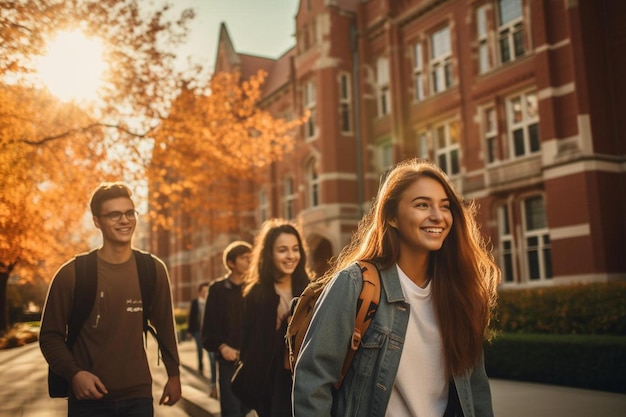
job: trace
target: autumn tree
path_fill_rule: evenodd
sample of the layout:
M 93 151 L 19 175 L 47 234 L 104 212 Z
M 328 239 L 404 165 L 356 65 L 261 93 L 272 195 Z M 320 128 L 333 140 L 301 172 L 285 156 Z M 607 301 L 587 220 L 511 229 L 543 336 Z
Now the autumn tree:
M 250 190 L 240 188 L 243 183 L 249 187 L 259 180 L 258 171 L 291 150 L 293 129 L 303 120 L 289 121 L 273 117 L 258 107 L 265 73 L 243 81 L 238 74 L 215 74 L 207 86 L 196 77 L 202 70 L 194 67 L 184 75 L 175 71 L 175 46 L 184 41 L 192 10 L 186 10 L 174 20 L 168 4 L 150 10 L 139 8 L 147 3 L 136 0 L 0 0 L 0 173 L 2 180 L 0 192 L 0 333 L 4 330 L 6 321 L 6 281 L 13 271 L 26 279 L 38 275 L 48 279 L 61 262 L 89 246 L 82 225 L 92 220 L 85 214 L 90 191 L 101 181 L 123 178 L 127 180 L 141 179 L 143 166 L 149 166 L 151 216 L 158 226 L 171 227 L 173 217 L 187 214 L 187 226 L 217 222 L 224 227 L 232 216 L 219 216 L 231 209 L 244 210 L 252 204 Z M 92 106 L 61 103 L 32 82 L 33 58 L 43 53 L 47 41 L 55 32 L 75 29 L 99 38 L 104 42 L 104 59 L 108 64 L 99 100 Z M 130 174 L 127 167 L 138 168 Z
M 80 250 L 86 250 L 89 244 L 82 230 L 90 191 L 101 181 L 122 178 L 124 168 L 132 164 L 139 167 L 149 158 L 150 133 L 167 114 L 171 100 L 177 95 L 181 77 L 174 69 L 174 47 L 185 39 L 187 23 L 194 13 L 188 10 L 175 20 L 171 19 L 168 5 L 144 11 L 136 0 L 13 0 L 0 2 L 0 325 L 0 335 L 6 328 L 6 285 L 9 274 L 18 272 L 25 279 L 41 274 L 48 279 L 61 262 Z M 77 29 L 103 40 L 108 69 L 104 75 L 104 86 L 100 92 L 100 99 L 93 107 L 62 103 L 33 82 L 34 58 L 44 52 L 46 43 L 57 31 Z
M 248 79 L 242 79 L 239 72 L 222 72 L 214 74 L 206 89 L 185 89 L 175 101 L 169 116 L 159 127 L 155 133 L 155 144 L 149 170 L 151 189 L 150 201 L 152 205 L 153 227 L 172 228 L 206 226 L 227 231 L 237 220 L 233 212 L 244 212 L 253 208 L 255 195 L 252 191 L 264 177 L 260 174 L 271 162 L 279 160 L 293 149 L 295 129 L 306 120 L 306 116 L 292 120 L 273 116 L 259 106 L 263 85 L 266 75 L 262 70 Z M 191 219 L 183 222 L 176 223 L 176 219 Z
M 19 274 L 29 278 L 45 274 L 49 276 L 52 268 L 60 266 L 68 254 L 84 249 L 88 241 L 83 231 L 86 208 L 85 200 L 102 171 L 105 154 L 102 144 L 102 132 L 96 129 L 81 130 L 82 125 L 88 122 L 89 117 L 75 105 L 60 103 L 57 99 L 42 91 L 24 87 L 0 85 L 0 118 L 3 123 L 0 133 L 0 242 L 0 300 L 5 300 L 6 285 L 9 275 L 17 265 Z M 0 315 L 1 323 L 6 323 L 4 307 Z

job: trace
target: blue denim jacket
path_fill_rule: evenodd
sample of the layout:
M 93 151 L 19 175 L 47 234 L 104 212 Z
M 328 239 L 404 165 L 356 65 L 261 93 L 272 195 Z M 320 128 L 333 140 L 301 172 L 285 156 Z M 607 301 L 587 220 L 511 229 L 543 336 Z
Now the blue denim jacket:
M 362 285 L 361 273 L 358 265 L 354 264 L 341 271 L 326 287 L 316 305 L 314 315 L 307 333 L 295 368 L 293 390 L 293 416 L 298 417 L 310 417 L 333 416 L 341 417 L 360 416 L 384 417 L 401 357 L 409 316 L 409 308 L 404 298 L 396 267 L 381 271 L 382 288 L 380 304 L 372 323 L 362 339 L 360 347 L 338 392 L 332 387 L 338 379 L 354 328 L 357 301 Z M 464 417 L 493 417 L 490 388 L 482 360 L 474 369 L 461 376 L 454 378 Z

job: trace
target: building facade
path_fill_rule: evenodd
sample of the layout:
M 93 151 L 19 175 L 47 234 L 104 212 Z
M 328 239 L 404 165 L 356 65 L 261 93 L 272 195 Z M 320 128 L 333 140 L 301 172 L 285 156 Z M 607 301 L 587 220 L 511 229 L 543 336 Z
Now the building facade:
M 268 169 L 265 183 L 257 193 L 256 225 L 271 216 L 295 219 L 302 225 L 314 270 L 322 274 L 330 257 L 337 255 L 347 242 L 376 193 L 382 171 L 401 160 L 418 156 L 434 160 L 447 172 L 466 199 L 476 200 L 480 206 L 479 221 L 503 273 L 503 286 L 551 285 L 626 279 L 626 78 L 626 2 L 597 0 L 301 0 L 295 20 L 296 45 L 276 60 L 237 53 L 224 24 L 221 29 L 215 71 L 240 71 L 245 78 L 262 69 L 267 72 L 262 106 L 277 117 L 294 118 L 309 112 L 310 118 L 295 135 L 295 151 Z M 252 236 L 255 230 L 244 230 L 242 236 Z

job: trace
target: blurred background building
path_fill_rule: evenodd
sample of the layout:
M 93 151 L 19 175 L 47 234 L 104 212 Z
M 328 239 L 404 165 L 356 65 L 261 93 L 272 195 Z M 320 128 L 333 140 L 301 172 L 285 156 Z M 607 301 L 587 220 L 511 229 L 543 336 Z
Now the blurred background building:
M 407 158 L 422 157 L 436 161 L 454 181 L 461 194 L 480 203 L 479 220 L 503 272 L 503 285 L 519 287 L 626 279 L 626 50 L 626 1 L 606 0 L 301 0 L 295 20 L 296 45 L 276 60 L 236 52 L 225 25 L 221 26 L 215 71 L 240 71 L 245 79 L 262 69 L 269 73 L 263 88 L 262 106 L 273 114 L 290 120 L 310 111 L 311 117 L 295 136 L 296 150 L 268 168 L 262 188 L 240 190 L 255 193 L 256 211 L 231 213 L 241 219 L 239 230 L 217 235 L 206 227 L 190 237 L 160 231 L 151 237 L 152 249 L 169 264 L 177 304 L 193 299 L 197 283 L 224 274 L 220 253 L 233 238 L 251 241 L 261 221 L 271 217 L 282 217 L 299 221 L 309 247 L 310 264 L 319 275 L 326 270 L 328 260 L 345 246 L 376 193 L 382 172 L 394 163 Z

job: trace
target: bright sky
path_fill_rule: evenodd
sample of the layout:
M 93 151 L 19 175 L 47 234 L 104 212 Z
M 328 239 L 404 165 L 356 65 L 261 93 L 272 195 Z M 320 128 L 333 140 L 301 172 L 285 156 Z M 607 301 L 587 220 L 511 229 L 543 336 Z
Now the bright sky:
M 196 12 L 196 16 L 191 23 L 188 44 L 179 50 L 182 64 L 187 62 L 185 57 L 191 55 L 193 63 L 201 63 L 212 73 L 214 66 L 214 61 L 216 56 L 220 25 L 225 22 L 232 41 L 237 52 L 272 58 L 278 58 L 289 49 L 295 45 L 295 17 L 300 0 L 169 0 L 177 12 L 187 8 L 193 8 Z

